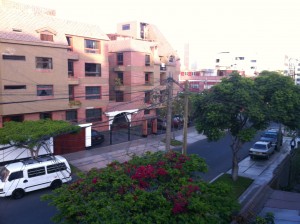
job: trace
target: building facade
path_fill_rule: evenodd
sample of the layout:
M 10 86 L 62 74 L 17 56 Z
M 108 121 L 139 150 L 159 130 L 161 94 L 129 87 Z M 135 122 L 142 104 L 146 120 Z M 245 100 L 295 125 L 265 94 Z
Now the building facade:
M 229 73 L 225 71 L 231 71 L 233 70 L 238 71 L 242 74 L 247 77 L 251 77 L 259 75 L 258 74 L 257 63 L 257 59 L 255 55 L 247 54 L 243 54 L 228 52 L 221 52 L 217 54 L 215 63 L 215 67 L 217 74 L 222 73 Z
M 0 110 L 0 127 L 7 121 L 39 120 L 47 118 L 57 120 L 67 120 L 77 123 L 96 122 L 105 122 L 106 117 L 102 115 L 109 101 L 108 92 L 108 58 L 107 45 L 108 37 L 96 26 L 58 19 L 54 11 L 11 2 L 2 0 L 0 12 L 0 49 L 1 53 L 0 64 L 0 75 L 1 79 L 0 86 L 1 99 Z
M 180 70 L 179 58 L 174 50 L 160 32 L 154 25 L 136 21 L 121 23 L 117 25 L 117 33 L 108 35 L 111 40 L 109 43 L 110 85 L 110 102 L 108 106 L 106 114 L 109 118 L 111 125 L 118 119 L 129 122 L 134 125 L 138 123 L 147 121 L 149 123 L 156 117 L 158 109 L 165 103 L 167 78 L 170 77 L 177 81 Z M 175 88 L 173 93 L 175 96 L 179 88 Z
M 177 81 L 180 71 L 179 57 L 161 33 L 154 25 L 138 22 L 121 23 L 117 25 L 117 34 L 106 35 L 98 26 L 59 19 L 55 15 L 55 10 L 45 9 L 4 0 L 0 0 L 0 50 L 1 54 L 0 63 L 0 101 L 0 127 L 7 121 L 18 121 L 43 119 L 66 120 L 76 124 L 92 123 L 92 128 L 100 131 L 109 130 L 114 121 L 124 120 L 134 125 L 155 118 L 157 110 L 165 104 L 166 88 L 166 81 L 169 76 Z M 173 92 L 176 96 L 179 86 Z

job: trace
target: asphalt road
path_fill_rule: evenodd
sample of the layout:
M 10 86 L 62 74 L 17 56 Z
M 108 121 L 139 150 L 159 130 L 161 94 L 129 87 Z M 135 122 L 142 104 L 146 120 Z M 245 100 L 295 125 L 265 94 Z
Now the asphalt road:
M 220 174 L 228 171 L 232 166 L 232 152 L 230 146 L 231 139 L 229 135 L 216 142 L 209 142 L 205 139 L 194 143 L 188 146 L 188 154 L 196 154 L 205 159 L 208 166 L 208 172 L 204 174 L 201 174 L 202 178 L 207 181 L 210 181 L 216 177 Z M 239 152 L 238 156 L 239 162 L 249 155 L 248 154 L 249 149 L 258 138 L 258 136 L 252 141 L 244 144 L 242 148 Z
M 51 189 L 44 189 L 38 191 L 27 193 L 24 198 L 17 200 L 11 199 L 10 197 L 4 198 L 0 198 L 0 224 L 52 224 L 51 218 L 56 212 L 55 207 L 49 206 L 47 202 L 40 202 L 40 195 L 51 193 Z M 207 173 L 202 175 L 203 179 L 209 181 L 219 175 L 220 173 L 228 171 L 231 167 L 232 155 L 230 147 L 230 139 L 228 135 L 222 139 L 216 142 L 209 142 L 206 140 L 202 140 L 194 143 L 188 146 L 188 154 L 196 154 L 205 159 L 208 165 L 209 169 Z M 241 160 L 247 156 L 250 147 L 254 141 L 253 142 L 245 144 L 239 154 L 239 159 Z
M 47 194 L 51 193 L 51 189 L 43 189 L 37 191 L 26 193 L 25 197 L 19 200 L 15 200 L 10 197 L 0 198 L 0 224 L 54 224 L 50 219 L 57 212 L 56 208 L 52 206 L 48 206 L 47 202 L 40 202 L 40 195 Z

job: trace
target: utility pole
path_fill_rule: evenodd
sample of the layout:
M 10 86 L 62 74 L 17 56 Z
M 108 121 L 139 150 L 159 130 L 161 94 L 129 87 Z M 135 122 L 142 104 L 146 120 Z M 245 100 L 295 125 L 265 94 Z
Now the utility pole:
M 188 80 L 185 81 L 184 98 L 184 117 L 183 134 L 183 141 L 182 154 L 187 155 L 187 134 L 188 118 L 188 92 L 189 94 L 188 85 Z
M 167 80 L 167 96 L 168 94 L 167 103 L 167 119 L 166 136 L 166 151 L 170 151 L 171 139 L 171 133 L 172 115 L 172 98 L 173 80 L 170 76 Z

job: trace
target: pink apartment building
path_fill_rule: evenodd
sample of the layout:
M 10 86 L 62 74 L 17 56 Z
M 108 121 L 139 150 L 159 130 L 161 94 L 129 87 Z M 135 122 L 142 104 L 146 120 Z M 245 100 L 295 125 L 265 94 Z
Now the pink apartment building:
M 180 65 L 178 55 L 161 33 L 154 25 L 141 22 L 133 21 L 134 22 L 121 23 L 117 25 L 117 34 L 109 34 L 111 41 L 109 42 L 110 86 L 110 102 L 105 113 L 109 118 L 110 124 L 117 123 L 124 123 L 129 122 L 133 125 L 142 123 L 146 126 L 151 122 L 156 122 L 157 110 L 164 105 L 166 94 L 166 81 L 169 76 L 178 82 L 178 76 L 180 72 Z M 178 88 L 172 94 L 177 95 Z
M 179 82 L 182 86 L 183 87 L 186 80 L 189 81 L 189 90 L 190 92 L 194 92 L 196 93 L 201 92 L 206 89 L 210 89 L 213 86 L 221 82 L 223 78 L 225 78 L 229 76 L 234 70 L 220 70 L 208 69 L 205 69 L 196 71 L 189 70 L 181 71 L 180 74 L 179 78 Z M 245 75 L 244 71 L 238 71 L 241 76 L 245 76 Z

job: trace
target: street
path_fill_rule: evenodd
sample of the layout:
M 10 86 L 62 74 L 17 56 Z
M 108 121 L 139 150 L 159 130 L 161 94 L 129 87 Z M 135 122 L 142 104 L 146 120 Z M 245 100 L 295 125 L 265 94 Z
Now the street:
M 189 145 L 188 148 L 188 154 L 196 154 L 205 159 L 208 166 L 208 172 L 202 175 L 203 179 L 207 181 L 210 181 L 216 177 L 221 173 L 225 172 L 231 169 L 232 161 L 232 152 L 230 146 L 231 138 L 227 135 L 220 140 L 216 142 L 208 142 L 207 139 L 202 140 Z M 243 160 L 244 158 L 248 156 L 248 151 L 253 144 L 256 140 L 256 137 L 254 140 L 243 145 L 243 146 L 239 153 L 239 161 Z
M 27 193 L 24 198 L 17 200 L 11 199 L 10 197 L 4 198 L 0 198 L 0 207 L 1 211 L 0 216 L 0 224 L 22 224 L 26 223 L 37 224 L 52 224 L 51 217 L 55 214 L 56 210 L 55 207 L 48 206 L 47 202 L 40 202 L 40 195 L 51 193 L 51 188 L 38 191 Z M 209 169 L 207 173 L 202 175 L 204 180 L 209 181 L 213 179 L 221 173 L 228 171 L 231 167 L 232 155 L 230 147 L 230 139 L 228 135 L 222 139 L 216 142 L 209 142 L 205 139 L 194 143 L 188 146 L 188 154 L 196 154 L 205 159 Z M 248 151 L 254 140 L 252 142 L 244 145 L 239 155 L 240 161 L 248 155 Z

